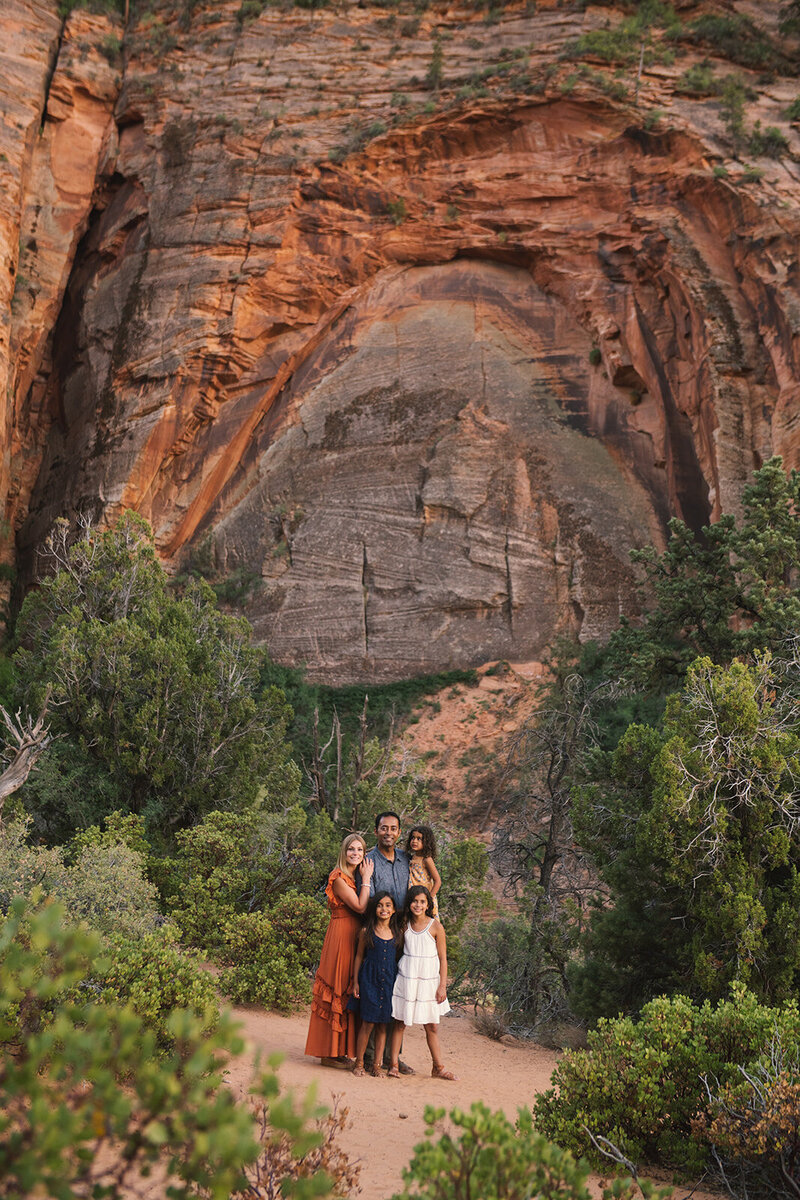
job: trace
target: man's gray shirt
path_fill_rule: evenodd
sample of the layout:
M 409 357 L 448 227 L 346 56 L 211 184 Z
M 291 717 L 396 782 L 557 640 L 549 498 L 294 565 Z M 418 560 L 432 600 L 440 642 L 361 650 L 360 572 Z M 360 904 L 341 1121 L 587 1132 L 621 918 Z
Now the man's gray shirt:
M 370 883 L 370 897 L 381 891 L 389 892 L 398 911 L 402 908 L 409 885 L 409 859 L 404 851 L 395 848 L 393 862 L 388 861 L 376 845 L 366 855 L 374 864 L 374 870 Z

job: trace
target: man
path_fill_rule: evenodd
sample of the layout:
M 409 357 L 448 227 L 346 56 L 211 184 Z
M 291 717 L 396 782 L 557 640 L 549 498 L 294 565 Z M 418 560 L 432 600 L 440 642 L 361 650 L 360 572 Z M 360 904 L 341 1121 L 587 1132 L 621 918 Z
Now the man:
M 366 855 L 375 865 L 370 884 L 370 896 L 385 890 L 391 895 L 398 915 L 402 910 L 409 885 L 409 859 L 405 852 L 396 846 L 401 833 L 400 817 L 394 811 L 378 813 L 375 820 L 376 844 Z M 365 1065 L 369 1066 L 374 1057 L 374 1029 L 365 1056 Z M 391 1039 L 387 1038 L 383 1064 L 387 1069 L 391 1063 Z M 398 1068 L 401 1074 L 410 1075 L 416 1073 L 409 1065 L 400 1060 Z
M 399 816 L 393 811 L 379 813 L 375 820 L 375 828 L 377 844 L 365 855 L 375 864 L 370 886 L 370 895 L 374 896 L 377 892 L 386 891 L 391 895 L 398 913 L 402 910 L 409 884 L 409 859 L 405 852 L 396 845 L 399 839 L 401 829 Z

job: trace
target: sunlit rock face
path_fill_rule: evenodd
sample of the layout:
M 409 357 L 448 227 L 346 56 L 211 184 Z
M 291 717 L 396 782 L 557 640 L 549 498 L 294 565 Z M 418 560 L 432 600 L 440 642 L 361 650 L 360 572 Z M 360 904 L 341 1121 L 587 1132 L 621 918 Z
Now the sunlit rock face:
M 352 305 L 285 389 L 251 451 L 254 460 L 249 489 L 215 527 L 217 554 L 226 562 L 255 564 L 266 582 L 250 611 L 257 632 L 281 659 L 306 662 L 324 675 L 391 677 L 489 657 L 536 657 L 560 631 L 595 636 L 615 625 L 632 592 L 626 549 L 660 528 L 655 502 L 646 482 L 615 453 L 618 431 L 605 443 L 591 411 L 590 339 L 559 302 L 541 291 L 522 268 L 462 259 L 442 266 L 389 270 Z M 627 415 L 620 404 L 615 423 L 624 429 Z
M 0 203 L 4 452 L 0 477 L 8 534 L 3 551 L 25 584 L 35 576 L 37 548 L 58 516 L 90 511 L 101 523 L 132 507 L 151 520 L 165 564 L 178 571 L 193 554 L 217 574 L 249 581 L 240 603 L 275 657 L 331 681 L 392 678 L 495 658 L 537 658 L 559 633 L 602 639 L 637 602 L 628 550 L 662 538 L 671 514 L 695 526 L 737 507 L 748 474 L 774 451 L 800 466 L 798 192 L 789 164 L 770 161 L 763 181 L 744 184 L 713 176 L 713 157 L 724 149 L 717 109 L 673 95 L 671 84 L 688 62 L 644 73 L 639 106 L 611 101 L 584 79 L 571 86 L 545 72 L 567 40 L 610 19 L 609 9 L 508 11 L 490 28 L 475 14 L 431 9 L 403 25 L 383 9 L 266 12 L 242 25 L 237 1 L 195 6 L 188 29 L 179 4 L 124 31 L 120 19 L 74 11 L 62 29 L 54 0 L 10 0 L 2 97 L 17 114 L 0 132 L 0 166 L 14 183 Z M 764 92 L 750 115 L 773 124 L 797 89 L 787 78 Z M 499 61 L 526 66 L 497 76 L 483 96 L 458 87 L 468 73 Z M 446 33 L 443 92 L 423 86 L 435 32 Z

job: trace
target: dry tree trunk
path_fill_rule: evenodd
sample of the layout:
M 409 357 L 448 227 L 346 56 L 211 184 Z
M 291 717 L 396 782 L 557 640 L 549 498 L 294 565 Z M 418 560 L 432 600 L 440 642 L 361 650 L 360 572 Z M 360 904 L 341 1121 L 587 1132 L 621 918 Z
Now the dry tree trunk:
M 0 823 L 1 825 L 5 799 L 24 784 L 36 762 L 51 740 L 49 728 L 45 723 L 49 694 L 35 723 L 28 713 L 23 720 L 20 709 L 13 716 L 0 704 L 0 716 L 10 736 L 12 747 L 12 754 L 9 764 L 0 776 Z

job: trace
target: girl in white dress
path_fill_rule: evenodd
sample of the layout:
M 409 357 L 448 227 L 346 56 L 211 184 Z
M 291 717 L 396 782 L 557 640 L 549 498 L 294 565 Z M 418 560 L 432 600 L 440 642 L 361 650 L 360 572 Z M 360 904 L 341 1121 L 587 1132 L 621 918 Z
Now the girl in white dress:
M 457 1079 L 453 1073 L 445 1069 L 442 1059 L 438 1033 L 439 1018 L 451 1010 L 446 995 L 447 969 L 446 940 L 443 926 L 433 915 L 433 900 L 427 888 L 418 884 L 407 891 L 403 913 L 405 924 L 403 950 L 393 991 L 392 1008 L 395 1025 L 392 1036 L 389 1077 L 399 1077 L 399 1053 L 406 1025 L 423 1024 L 432 1060 L 432 1076 L 448 1080 Z

